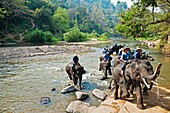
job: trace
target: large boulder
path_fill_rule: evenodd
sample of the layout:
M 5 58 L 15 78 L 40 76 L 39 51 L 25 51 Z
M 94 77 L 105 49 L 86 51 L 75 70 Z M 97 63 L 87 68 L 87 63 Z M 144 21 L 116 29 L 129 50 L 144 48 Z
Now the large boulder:
M 87 103 L 77 100 L 78 101 L 74 101 L 70 103 L 66 109 L 66 112 L 71 113 L 92 113 L 92 111 L 97 107 L 93 106 L 89 106 L 91 105 L 88 103 Z
M 92 92 L 93 95 L 102 100 L 106 100 L 105 99 L 107 96 L 104 92 L 98 89 L 94 89 Z

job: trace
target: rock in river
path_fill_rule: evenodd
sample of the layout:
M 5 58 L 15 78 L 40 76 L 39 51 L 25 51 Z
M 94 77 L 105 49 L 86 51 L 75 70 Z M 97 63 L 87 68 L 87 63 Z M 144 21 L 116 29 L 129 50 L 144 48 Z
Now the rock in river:
M 94 89 L 92 92 L 93 95 L 102 100 L 104 100 L 105 99 L 107 95 L 102 91 L 98 89 Z
M 77 100 L 78 101 L 74 101 L 70 103 L 66 109 L 66 112 L 71 113 L 92 113 L 92 111 L 97 107 L 93 106 L 89 106 L 91 105 L 88 103 L 87 103 Z
M 75 93 L 78 100 L 82 100 L 86 99 L 89 95 L 87 93 L 79 91 L 75 92 Z
M 42 97 L 41 96 L 40 101 L 42 104 L 47 104 L 51 102 L 51 101 L 50 97 Z
M 63 89 L 62 89 L 61 93 L 64 93 L 62 94 L 67 93 L 71 92 L 76 91 L 76 89 L 74 85 L 69 85 L 71 86 L 68 86 Z

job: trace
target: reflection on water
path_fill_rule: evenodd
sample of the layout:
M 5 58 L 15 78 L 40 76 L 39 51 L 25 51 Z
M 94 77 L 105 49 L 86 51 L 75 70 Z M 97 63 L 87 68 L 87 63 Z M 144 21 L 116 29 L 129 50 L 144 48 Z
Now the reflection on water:
M 25 113 L 29 112 L 36 113 L 47 113 L 51 112 L 60 113 L 65 113 L 65 109 L 70 102 L 76 100 L 75 93 L 61 94 L 60 91 L 69 83 L 73 83 L 68 78 L 64 70 L 66 64 L 72 60 L 72 55 L 66 54 L 58 55 L 39 56 L 35 57 L 19 59 L 18 60 L 6 63 L 1 63 L 0 66 L 0 112 L 7 112 L 11 113 L 16 112 L 16 113 L 21 112 Z M 98 105 L 101 103 L 90 93 L 94 88 L 98 88 L 107 92 L 108 93 L 112 93 L 107 89 L 109 80 L 104 81 L 98 80 L 101 78 L 102 74 L 98 72 L 99 57 L 102 51 L 103 43 L 92 48 L 96 51 L 89 53 L 79 53 L 80 62 L 82 66 L 84 66 L 87 73 L 83 77 L 82 85 L 86 88 L 82 89 L 89 94 L 89 98 L 84 101 L 94 105 Z M 160 77 L 158 77 L 157 81 L 160 85 L 165 87 L 170 88 L 170 78 L 168 74 L 170 73 L 169 66 L 170 68 L 170 58 L 160 54 L 156 51 L 152 49 L 147 49 L 145 46 L 144 51 L 149 51 L 150 53 L 155 59 L 155 61 L 151 63 L 155 66 L 160 62 L 163 64 L 161 72 Z M 116 40 L 118 44 L 122 44 L 127 43 L 131 48 L 135 48 L 138 44 L 140 46 L 138 43 L 130 42 L 126 40 Z M 43 105 L 39 102 L 41 97 L 51 97 L 51 104 L 47 105 Z M 51 91 L 52 88 L 55 88 L 57 90 L 55 92 Z M 108 44 L 113 45 L 113 42 Z M 157 92 L 159 96 L 159 91 L 157 91 Z

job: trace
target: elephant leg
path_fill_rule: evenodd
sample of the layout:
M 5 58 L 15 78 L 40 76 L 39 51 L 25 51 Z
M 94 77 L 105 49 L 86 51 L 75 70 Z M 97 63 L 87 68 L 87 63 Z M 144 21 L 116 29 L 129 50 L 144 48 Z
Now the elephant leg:
M 144 95 L 148 96 L 149 94 L 147 90 L 149 89 L 145 86 L 143 89 L 143 95 Z
M 141 92 L 142 89 L 140 83 L 141 82 L 136 82 L 136 92 L 137 102 L 137 106 L 139 109 L 143 109 L 144 107 L 143 103 L 142 90 Z
M 83 89 L 81 88 L 82 76 L 80 76 L 78 77 L 79 81 L 79 90 Z
M 72 80 L 72 78 L 71 73 L 68 73 L 69 79 Z
M 123 98 L 122 94 L 123 94 L 122 88 L 120 88 L 120 97 Z
M 107 78 L 107 70 L 108 70 L 106 66 L 106 69 L 104 71 L 104 77 Z
M 130 94 L 134 95 L 133 94 L 133 93 L 135 86 L 133 83 L 131 86 L 130 84 Z
M 110 66 L 108 70 L 109 71 L 109 75 L 113 75 L 112 74 Z
M 77 85 L 77 81 L 78 79 L 74 74 L 73 77 L 73 81 L 74 85 Z
M 118 99 L 118 90 L 119 86 L 118 86 L 116 81 L 114 79 L 114 83 L 115 89 L 114 87 L 113 93 L 114 99 Z
M 99 71 L 103 70 L 102 69 L 102 63 L 100 61 L 99 67 Z

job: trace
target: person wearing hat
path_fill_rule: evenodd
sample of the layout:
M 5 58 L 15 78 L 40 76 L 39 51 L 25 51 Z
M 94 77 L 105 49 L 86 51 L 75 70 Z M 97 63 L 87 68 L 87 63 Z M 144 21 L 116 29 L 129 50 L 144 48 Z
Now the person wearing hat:
M 134 60 L 136 61 L 140 59 L 142 54 L 142 49 L 138 47 L 137 46 L 136 52 L 134 54 Z
M 124 75 L 125 68 L 128 63 L 129 65 L 129 60 L 131 60 L 131 56 L 130 49 L 129 47 L 125 47 L 123 50 L 123 53 L 120 59 L 120 60 L 124 62 L 122 66 L 122 70 L 123 70 L 122 74 Z

